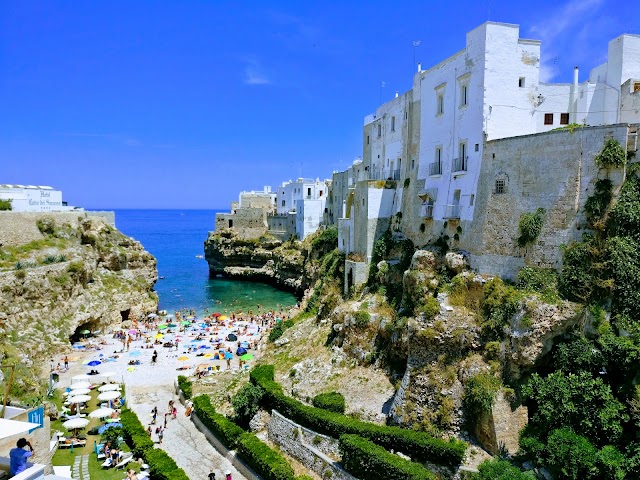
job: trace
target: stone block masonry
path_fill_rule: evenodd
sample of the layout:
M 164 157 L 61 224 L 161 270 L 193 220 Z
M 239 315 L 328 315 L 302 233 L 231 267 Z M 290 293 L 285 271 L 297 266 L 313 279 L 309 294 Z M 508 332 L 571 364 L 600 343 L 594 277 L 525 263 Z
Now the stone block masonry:
M 307 468 L 315 472 L 323 478 L 330 478 L 340 480 L 358 480 L 342 468 L 334 458 L 339 458 L 338 440 L 317 433 L 305 428 L 290 420 L 273 410 L 268 426 L 268 437 L 270 441 L 280 446 L 282 450 L 300 462 Z

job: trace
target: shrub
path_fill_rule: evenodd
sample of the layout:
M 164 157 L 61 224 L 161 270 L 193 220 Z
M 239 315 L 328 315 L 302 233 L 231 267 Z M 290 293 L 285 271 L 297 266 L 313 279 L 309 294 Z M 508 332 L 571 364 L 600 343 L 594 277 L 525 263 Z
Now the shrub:
M 339 440 L 339 445 L 342 456 L 342 464 L 347 471 L 358 478 L 374 480 L 435 480 L 437 476 L 420 464 L 412 462 L 390 452 L 370 441 L 356 435 L 342 435 Z
M 428 296 L 423 303 L 420 304 L 415 307 L 415 314 L 424 316 L 425 320 L 430 321 L 434 319 L 440 312 L 440 305 L 436 298 Z
M 469 414 L 469 418 L 475 418 L 479 415 L 490 412 L 494 402 L 497 393 L 501 387 L 501 380 L 489 373 L 478 373 L 468 379 L 465 385 L 464 396 L 464 404 Z
M 623 480 L 626 478 L 625 457 L 616 447 L 609 445 L 602 448 L 598 455 L 597 461 L 598 465 L 598 469 L 603 477 L 612 480 Z
M 608 179 L 601 179 L 596 182 L 594 192 L 585 202 L 585 213 L 588 223 L 593 227 L 597 225 L 604 217 L 613 196 L 612 191 L 612 182 Z
M 250 421 L 259 409 L 259 403 L 264 393 L 261 387 L 248 383 L 240 389 L 232 399 L 232 404 L 235 414 L 235 422 L 244 428 L 248 428 Z
M 320 256 L 321 256 L 333 250 L 337 247 L 338 239 L 338 231 L 337 226 L 330 226 L 320 232 L 316 238 L 314 238 L 311 245 L 312 251 Z
M 186 377 L 180 374 L 177 378 L 178 386 L 179 388 L 182 392 L 185 398 L 186 399 L 190 399 L 192 396 L 192 382 Z
M 506 460 L 497 459 L 486 460 L 478 466 L 478 473 L 471 476 L 469 480 L 534 480 L 536 477 L 533 472 L 523 472 Z
M 496 277 L 485 284 L 483 291 L 484 295 L 482 305 L 482 309 L 484 316 L 484 320 L 482 324 L 482 333 L 490 339 L 497 339 L 502 337 L 504 332 L 504 328 L 516 313 L 521 299 L 521 294 L 512 287 L 504 283 L 501 279 Z
M 523 267 L 518 273 L 516 286 L 520 289 L 540 293 L 548 300 L 557 300 L 558 296 L 557 292 L 558 278 L 557 272 L 553 269 L 530 267 Z
M 518 239 L 519 246 L 523 247 L 534 242 L 538 237 L 541 232 L 544 220 L 545 211 L 543 208 L 539 208 L 534 212 L 528 212 L 521 215 L 519 222 L 520 237 Z
M 292 468 L 283 456 L 278 452 L 272 449 L 254 435 L 249 433 L 243 433 L 239 438 L 237 444 L 237 451 L 241 458 L 257 473 L 265 480 L 294 480 L 295 476 Z
M 269 333 L 268 340 L 270 342 L 274 342 L 282 336 L 284 332 L 284 326 L 282 322 L 277 322 L 274 326 Z
M 549 437 L 546 450 L 547 464 L 551 470 L 560 478 L 574 480 L 585 480 L 598 477 L 596 464 L 597 454 L 597 450 L 586 438 L 576 434 L 571 429 L 565 428 L 552 431 Z
M 232 449 L 236 448 L 238 439 L 244 432 L 240 427 L 223 415 L 217 413 L 211 403 L 210 398 L 206 395 L 199 395 L 193 399 L 195 413 L 202 422 L 227 448 Z
M 0 211 L 11 211 L 12 209 L 12 199 L 0 199 Z
M 183 470 L 177 466 L 176 462 L 163 450 L 152 448 L 145 451 L 145 460 L 148 465 L 151 476 L 154 480 L 189 480 L 189 478 Z
M 36 225 L 40 232 L 44 235 L 53 235 L 55 231 L 55 220 L 51 217 L 44 217 L 36 220 Z
M 355 321 L 355 325 L 359 328 L 363 328 L 367 327 L 370 321 L 370 314 L 366 311 L 358 311 L 354 313 Z
M 608 168 L 621 168 L 625 166 L 627 157 L 625 149 L 614 139 L 607 139 L 600 153 L 595 156 L 595 162 L 599 167 Z
M 345 401 L 344 397 L 341 393 L 337 392 L 320 393 L 314 397 L 312 402 L 315 407 L 337 413 L 344 414 L 345 408 Z
M 412 431 L 397 427 L 384 426 L 369 423 L 336 413 L 305 405 L 285 395 L 280 386 L 274 380 L 274 365 L 259 365 L 251 371 L 251 381 L 266 390 L 262 402 L 266 407 L 275 409 L 292 420 L 320 433 L 335 437 L 339 437 L 344 434 L 356 434 L 368 439 L 383 447 L 403 452 L 418 461 L 430 461 L 452 466 L 460 464 L 466 449 L 466 444 L 460 441 L 452 439 L 448 441 L 437 439 L 423 432 Z

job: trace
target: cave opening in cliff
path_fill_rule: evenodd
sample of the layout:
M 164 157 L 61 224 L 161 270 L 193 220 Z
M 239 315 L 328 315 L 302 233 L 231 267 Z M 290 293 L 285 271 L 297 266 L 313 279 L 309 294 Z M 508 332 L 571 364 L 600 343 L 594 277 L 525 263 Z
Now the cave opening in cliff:
M 122 320 L 123 321 L 129 320 L 130 310 L 131 309 L 127 309 L 120 312 Z

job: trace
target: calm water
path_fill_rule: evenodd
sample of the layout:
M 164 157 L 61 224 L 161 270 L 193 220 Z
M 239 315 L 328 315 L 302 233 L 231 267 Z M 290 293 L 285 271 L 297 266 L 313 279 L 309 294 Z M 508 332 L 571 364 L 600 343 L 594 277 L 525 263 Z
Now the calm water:
M 195 308 L 199 311 L 207 308 L 219 311 L 256 309 L 257 303 L 266 308 L 277 308 L 282 305 L 287 306 L 295 304 L 297 300 L 294 295 L 276 289 L 269 285 L 261 283 L 220 279 L 209 279 L 207 261 L 196 256 L 204 254 L 204 242 L 209 231 L 213 229 L 216 211 L 194 210 L 116 210 L 116 226 L 123 233 L 141 242 L 147 250 L 157 258 L 159 276 L 164 278 L 157 281 L 155 288 L 159 296 L 160 308 L 173 311 L 184 307 Z

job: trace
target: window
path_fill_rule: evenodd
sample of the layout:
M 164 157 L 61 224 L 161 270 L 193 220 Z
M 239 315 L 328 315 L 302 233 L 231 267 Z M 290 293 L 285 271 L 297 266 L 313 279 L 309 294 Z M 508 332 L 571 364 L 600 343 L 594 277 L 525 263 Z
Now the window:
M 228 221 L 228 226 L 229 228 L 233 228 L 233 221 L 234 220 L 230 219 Z
M 633 92 L 640 92 L 640 82 L 634 82 L 633 87 Z
M 405 109 L 404 116 L 405 121 L 408 117 L 408 113 Z M 640 85 L 639 83 L 638 85 Z
M 441 93 L 437 95 L 437 115 L 440 115 L 444 113 L 444 94 Z
M 412 171 L 415 167 L 415 159 L 412 159 L 411 166 Z
M 442 154 L 442 147 L 436 147 L 435 154 L 435 160 L 438 165 L 441 166 Z
M 475 152 L 478 152 L 479 150 L 479 145 L 477 142 L 475 145 Z
M 553 113 L 546 113 L 544 116 L 544 125 L 553 125 L 553 117 L 554 117 Z
M 381 136 L 382 131 L 381 129 L 382 125 L 379 123 L 377 127 L 378 127 L 378 130 L 377 135 L 379 139 Z
M 520 88 L 524 88 L 525 86 L 525 77 L 519 77 L 519 79 L 518 84 Z
M 506 193 L 506 180 L 504 179 L 497 179 L 495 182 L 495 194 L 502 194 Z
M 471 194 L 470 197 L 469 205 L 472 206 L 474 205 L 475 195 L 473 194 Z
M 311 188 L 308 188 L 307 191 L 307 196 L 311 196 Z
M 285 200 L 282 200 L 282 202 L 281 206 L 284 207 L 285 207 L 286 203 Z
M 460 94 L 460 106 L 466 106 L 468 103 L 468 97 L 467 99 L 468 93 L 468 86 L 466 85 L 461 85 Z
M 367 145 L 371 144 L 370 143 L 370 138 L 368 134 L 367 136 Z
M 396 120 L 395 116 L 392 116 L 391 119 L 391 131 L 394 132 L 395 130 L 395 120 Z
M 568 125 L 569 123 L 569 113 L 561 113 L 560 122 L 561 125 Z
M 323 192 L 321 189 L 319 192 L 319 197 L 322 197 L 323 196 Z

